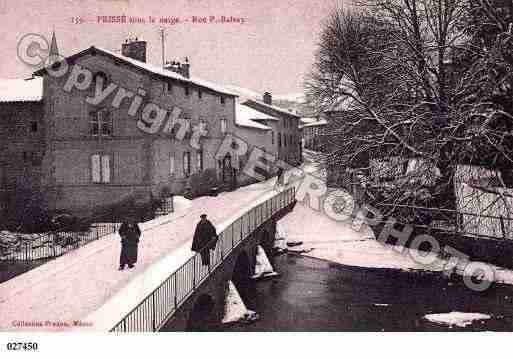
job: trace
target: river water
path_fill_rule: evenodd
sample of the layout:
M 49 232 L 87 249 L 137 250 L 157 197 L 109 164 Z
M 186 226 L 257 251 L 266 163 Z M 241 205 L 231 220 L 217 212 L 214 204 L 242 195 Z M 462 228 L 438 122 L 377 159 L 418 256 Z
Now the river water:
M 513 289 L 509 286 L 494 286 L 482 293 L 471 291 L 459 280 L 452 282 L 439 274 L 427 272 L 409 272 L 393 269 L 374 269 L 345 266 L 324 260 L 289 254 L 274 258 L 275 268 L 282 276 L 254 282 L 249 294 L 245 293 L 245 300 L 248 307 L 259 314 L 260 319 L 254 323 L 226 325 L 211 329 L 221 331 L 440 331 L 513 330 Z M 487 320 L 478 320 L 465 327 L 452 326 L 431 322 L 424 318 L 426 314 L 454 312 L 483 313 L 492 317 Z

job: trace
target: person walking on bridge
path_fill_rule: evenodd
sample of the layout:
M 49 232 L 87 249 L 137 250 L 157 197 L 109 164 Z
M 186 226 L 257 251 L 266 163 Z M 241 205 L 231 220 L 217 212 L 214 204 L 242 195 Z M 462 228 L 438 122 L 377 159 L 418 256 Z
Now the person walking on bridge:
M 202 214 L 198 223 L 196 227 L 194 235 L 191 250 L 200 253 L 202 260 L 202 264 L 206 266 L 210 265 L 210 250 L 216 249 L 215 248 L 218 237 L 217 234 L 216 229 L 212 223 L 207 219 L 207 214 Z
M 121 246 L 120 263 L 119 270 L 124 270 L 126 264 L 129 268 L 133 268 L 135 263 L 137 262 L 138 252 L 138 245 L 141 231 L 138 225 L 134 220 L 130 219 L 123 222 L 119 230 L 119 234 L 121 238 L 122 248 Z
M 279 187 L 283 187 L 284 185 L 284 171 L 282 167 L 278 167 L 277 174 L 277 179 L 276 186 Z

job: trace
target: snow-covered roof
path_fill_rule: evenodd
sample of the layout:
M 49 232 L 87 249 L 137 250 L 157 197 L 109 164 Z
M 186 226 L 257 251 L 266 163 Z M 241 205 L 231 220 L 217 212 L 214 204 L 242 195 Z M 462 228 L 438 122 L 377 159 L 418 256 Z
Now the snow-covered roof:
M 256 91 L 241 87 L 236 85 L 230 84 L 226 85 L 223 86 L 234 93 L 238 94 L 239 98 L 242 98 L 246 100 L 249 99 L 257 99 L 261 98 L 262 95 Z
M 323 125 L 327 125 L 327 123 L 328 123 L 326 119 L 321 119 L 313 122 L 309 122 L 301 126 L 302 127 L 310 127 Z
M 264 113 L 258 111 L 248 106 L 236 103 L 236 112 L 235 123 L 240 126 L 255 128 L 269 131 L 270 127 L 269 127 L 258 122 L 253 120 L 279 120 L 275 118 Z
M 300 117 L 300 122 L 304 124 L 312 123 L 318 121 L 318 120 L 319 119 L 315 118 L 302 117 L 301 119 Z
M 299 118 L 300 117 L 299 115 L 295 113 L 280 107 L 274 105 L 270 105 L 263 102 L 263 101 L 252 99 L 249 100 L 244 103 L 250 105 L 252 104 L 250 103 L 254 103 L 266 108 L 268 108 L 277 112 L 283 113 L 287 115 L 292 116 Z
M 222 94 L 238 97 L 238 94 L 210 81 L 204 80 L 197 77 L 191 76 L 188 78 L 177 73 L 158 66 L 143 62 L 100 47 L 93 46 L 89 48 L 68 57 L 67 59 L 80 57 L 94 50 L 107 55 L 113 57 L 138 68 L 160 76 L 192 84 L 209 89 Z M 36 75 L 41 74 L 41 70 L 35 72 Z
M 34 78 L 32 79 L 0 79 L 0 102 L 34 102 L 41 101 L 43 97 L 43 78 Z
M 341 96 L 333 102 L 329 108 L 328 112 L 348 111 L 350 110 L 352 105 L 353 105 L 354 100 L 345 96 Z
M 96 49 L 136 66 L 153 73 L 166 77 L 182 81 L 191 83 L 203 87 L 208 88 L 217 92 L 233 96 L 239 96 L 234 92 L 229 90 L 221 86 L 206 80 L 205 80 L 192 76 L 188 78 L 177 73 L 163 68 L 158 66 L 136 60 L 108 50 L 102 48 L 96 47 Z

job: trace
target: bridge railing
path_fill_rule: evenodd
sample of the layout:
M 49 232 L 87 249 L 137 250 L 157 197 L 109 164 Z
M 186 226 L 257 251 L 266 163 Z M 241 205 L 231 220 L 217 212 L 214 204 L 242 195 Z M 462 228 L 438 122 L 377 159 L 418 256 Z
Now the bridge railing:
M 210 252 L 210 266 L 203 266 L 200 255 L 196 254 L 174 272 L 157 288 L 146 297 L 130 312 L 110 330 L 114 332 L 126 332 L 157 331 L 170 320 L 176 311 L 185 301 L 231 253 L 234 249 L 248 237 L 252 232 L 263 224 L 275 214 L 295 201 L 295 188 L 291 187 L 263 202 L 245 213 L 227 227 L 220 234 L 214 250 Z

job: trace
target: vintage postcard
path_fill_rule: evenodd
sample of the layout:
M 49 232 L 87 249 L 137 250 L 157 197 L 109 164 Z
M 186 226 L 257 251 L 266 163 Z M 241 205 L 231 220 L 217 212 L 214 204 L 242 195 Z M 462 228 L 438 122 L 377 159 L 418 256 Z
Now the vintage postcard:
M 3 351 L 38 351 L 38 340 L 11 340 L 9 335 L 34 334 L 160 332 L 466 332 L 513 331 L 513 0 L 285 0 L 281 1 L 217 0 L 0 0 L 0 311 L 0 331 L 6 334 Z

